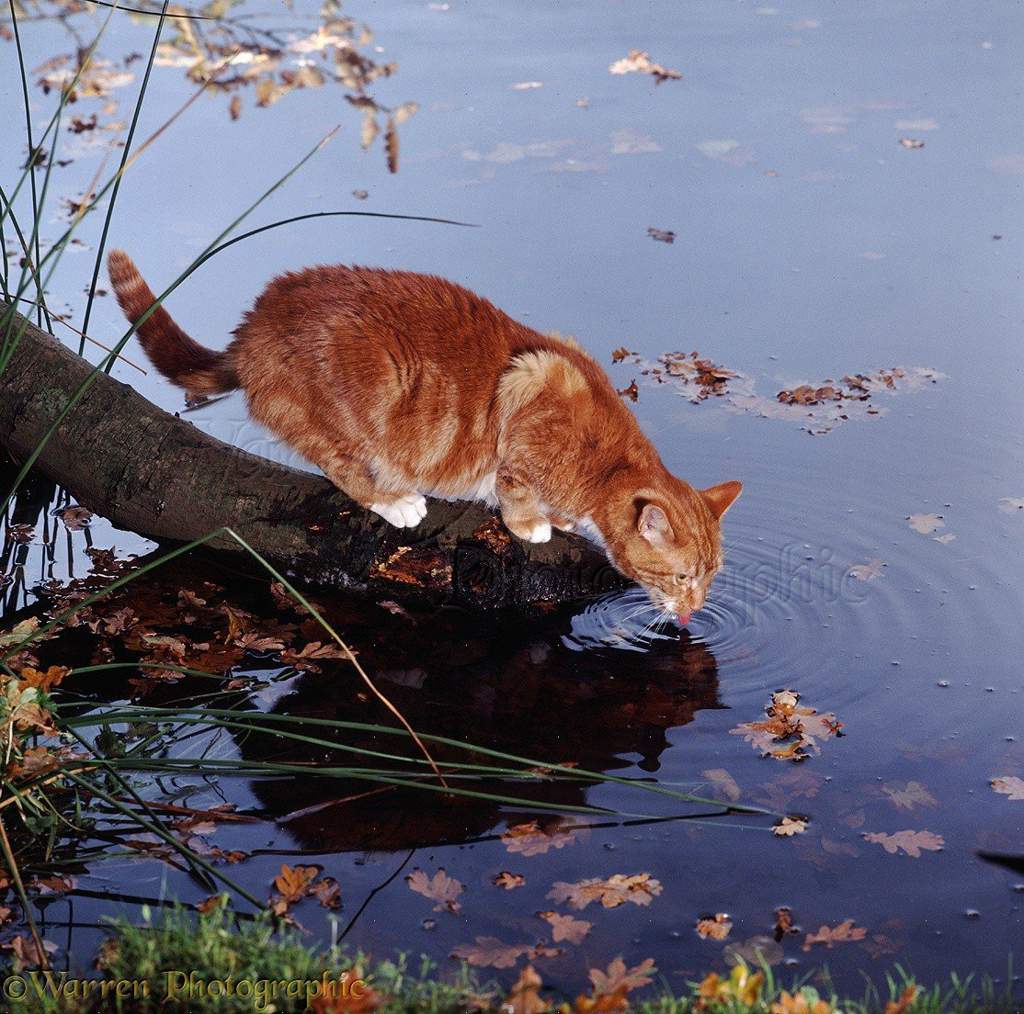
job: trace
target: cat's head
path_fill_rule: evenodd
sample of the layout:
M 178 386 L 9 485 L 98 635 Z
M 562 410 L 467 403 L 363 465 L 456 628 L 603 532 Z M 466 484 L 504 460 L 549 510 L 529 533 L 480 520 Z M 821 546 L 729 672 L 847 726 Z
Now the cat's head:
M 666 476 L 666 482 L 622 496 L 609 515 L 605 536 L 611 560 L 619 571 L 645 588 L 654 605 L 666 613 L 675 614 L 684 625 L 692 613 L 703 606 L 711 583 L 723 563 L 720 520 L 742 491 L 742 484 L 734 480 L 699 491 L 673 476 Z

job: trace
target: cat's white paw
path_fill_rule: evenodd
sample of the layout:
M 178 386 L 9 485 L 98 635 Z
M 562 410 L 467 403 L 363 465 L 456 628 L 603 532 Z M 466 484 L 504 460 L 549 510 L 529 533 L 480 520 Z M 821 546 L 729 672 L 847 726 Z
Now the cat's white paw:
M 389 504 L 371 504 L 369 509 L 382 517 L 392 525 L 399 528 L 411 528 L 416 527 L 426 514 L 427 510 L 425 497 L 419 494 L 408 494 Z
M 544 543 L 550 541 L 552 534 L 552 527 L 549 522 L 545 521 L 534 525 L 526 539 L 531 543 Z

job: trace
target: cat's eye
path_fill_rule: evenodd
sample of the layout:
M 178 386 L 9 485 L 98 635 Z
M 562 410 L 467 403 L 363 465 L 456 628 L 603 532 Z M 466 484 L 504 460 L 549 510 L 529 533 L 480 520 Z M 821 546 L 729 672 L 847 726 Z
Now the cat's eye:
M 678 581 L 686 581 L 693 580 L 693 575 L 691 574 L 682 573 L 676 575 Z

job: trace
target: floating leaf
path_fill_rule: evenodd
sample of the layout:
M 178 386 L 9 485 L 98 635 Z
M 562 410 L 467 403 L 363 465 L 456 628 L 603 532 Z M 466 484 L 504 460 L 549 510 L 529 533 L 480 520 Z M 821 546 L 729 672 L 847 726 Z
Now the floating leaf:
M 817 933 L 807 933 L 802 949 L 806 952 L 811 950 L 813 946 L 820 943 L 825 944 L 828 949 L 832 948 L 835 944 L 863 940 L 866 935 L 866 929 L 855 926 L 853 920 L 846 920 L 833 928 L 823 923 Z
M 813 755 L 820 754 L 819 740 L 841 735 L 842 723 L 831 713 L 819 714 L 813 709 L 799 706 L 800 695 L 789 690 L 773 693 L 771 701 L 765 708 L 766 719 L 758 722 L 742 723 L 730 731 L 734 734 L 741 735 L 753 746 L 764 754 L 782 760 L 802 761 Z
M 928 513 L 917 513 L 906 517 L 906 519 L 911 528 L 922 534 L 930 534 L 946 526 L 945 522 L 940 515 Z
M 509 853 L 517 853 L 527 857 L 544 854 L 551 848 L 559 849 L 576 842 L 581 834 L 581 830 L 566 822 L 543 827 L 536 820 L 508 827 L 501 837 Z
M 496 886 L 504 888 L 506 890 L 511 890 L 523 886 L 526 881 L 525 876 L 507 871 L 502 871 L 493 878 L 492 883 Z
M 704 939 L 709 939 L 720 941 L 726 939 L 732 928 L 733 923 L 726 913 L 718 913 L 706 916 L 699 919 L 696 924 L 696 932 Z
M 1016 513 L 1024 511 L 1024 497 L 1015 498 L 1013 497 L 1001 497 L 998 503 L 998 509 L 1006 513 Z
M 317 867 L 311 866 L 300 866 L 292 867 L 282 864 L 279 875 L 275 877 L 274 885 L 285 902 L 292 903 L 301 900 L 307 893 L 312 882 L 317 876 L 319 871 Z
M 886 565 L 880 558 L 872 558 L 865 563 L 852 566 L 849 571 L 850 575 L 858 580 L 866 582 L 871 581 L 883 576 L 883 569 Z
M 639 391 L 635 378 L 634 378 L 629 385 L 622 389 L 616 391 L 616 393 L 627 398 L 634 403 L 638 401 Z
M 1019 801 L 1024 801 L 1024 779 L 1014 776 L 1004 776 L 993 778 L 990 782 L 991 787 L 998 793 L 1007 795 L 1010 800 Z
M 654 76 L 657 86 L 668 80 L 676 80 L 681 79 L 682 75 L 679 71 L 667 68 L 652 61 L 648 52 L 636 49 L 630 49 L 628 56 L 612 63 L 609 67 L 609 72 L 616 75 L 623 75 L 631 73 L 646 73 Z
M 616 957 L 604 972 L 597 969 L 590 969 L 589 974 L 595 997 L 620 993 L 625 993 L 644 987 L 652 982 L 651 974 L 656 970 L 653 958 L 647 958 L 638 965 L 628 968 L 621 957 Z
M 576 920 L 572 916 L 551 911 L 538 912 L 539 917 L 549 923 L 552 928 L 552 941 L 557 942 L 566 941 L 575 945 L 580 943 L 592 927 L 592 923 L 584 920 Z
M 476 936 L 474 944 L 459 945 L 452 950 L 452 956 L 465 960 L 470 964 L 479 967 L 509 968 L 514 966 L 518 958 L 531 950 L 531 946 L 526 944 L 510 945 L 497 938 L 488 936 Z
M 627 902 L 645 907 L 662 892 L 662 884 L 646 873 L 632 875 L 616 874 L 606 879 L 590 878 L 575 883 L 555 882 L 547 896 L 558 903 L 566 902 L 577 910 L 585 908 L 592 902 L 598 901 L 606 908 L 615 908 Z
M 459 881 L 448 876 L 443 868 L 441 868 L 429 879 L 424 871 L 417 869 L 405 878 L 410 889 L 436 902 L 434 911 L 448 911 L 454 914 L 460 911 L 461 905 L 457 900 L 465 888 Z
M 648 236 L 654 240 L 668 244 L 673 244 L 676 238 L 676 232 L 669 230 L 664 230 L 653 227 L 648 227 L 647 232 Z
M 906 149 L 919 149 L 925 147 L 925 142 L 922 140 L 914 139 L 907 137 L 899 138 L 899 144 Z
M 773 826 L 772 830 L 774 835 L 781 837 L 788 837 L 805 833 L 807 825 L 806 819 L 784 816 L 781 821 Z
M 933 851 L 940 851 L 945 843 L 943 837 L 926 830 L 916 831 L 908 829 L 891 834 L 871 832 L 864 832 L 863 837 L 870 842 L 880 844 L 889 853 L 896 854 L 900 851 L 913 858 L 920 858 L 922 850 Z

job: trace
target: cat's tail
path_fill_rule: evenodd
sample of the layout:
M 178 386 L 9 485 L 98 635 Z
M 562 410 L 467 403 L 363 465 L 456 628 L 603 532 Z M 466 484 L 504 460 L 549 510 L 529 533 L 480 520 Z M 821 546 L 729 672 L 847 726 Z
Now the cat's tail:
M 228 392 L 240 387 L 240 379 L 229 352 L 217 352 L 200 345 L 177 325 L 161 304 L 138 328 L 137 333 L 144 350 L 156 369 L 173 383 L 186 389 L 190 395 L 208 395 Z M 108 259 L 108 272 L 115 295 L 122 310 L 131 322 L 138 320 L 155 302 L 155 297 L 130 257 L 123 250 L 111 250 Z

